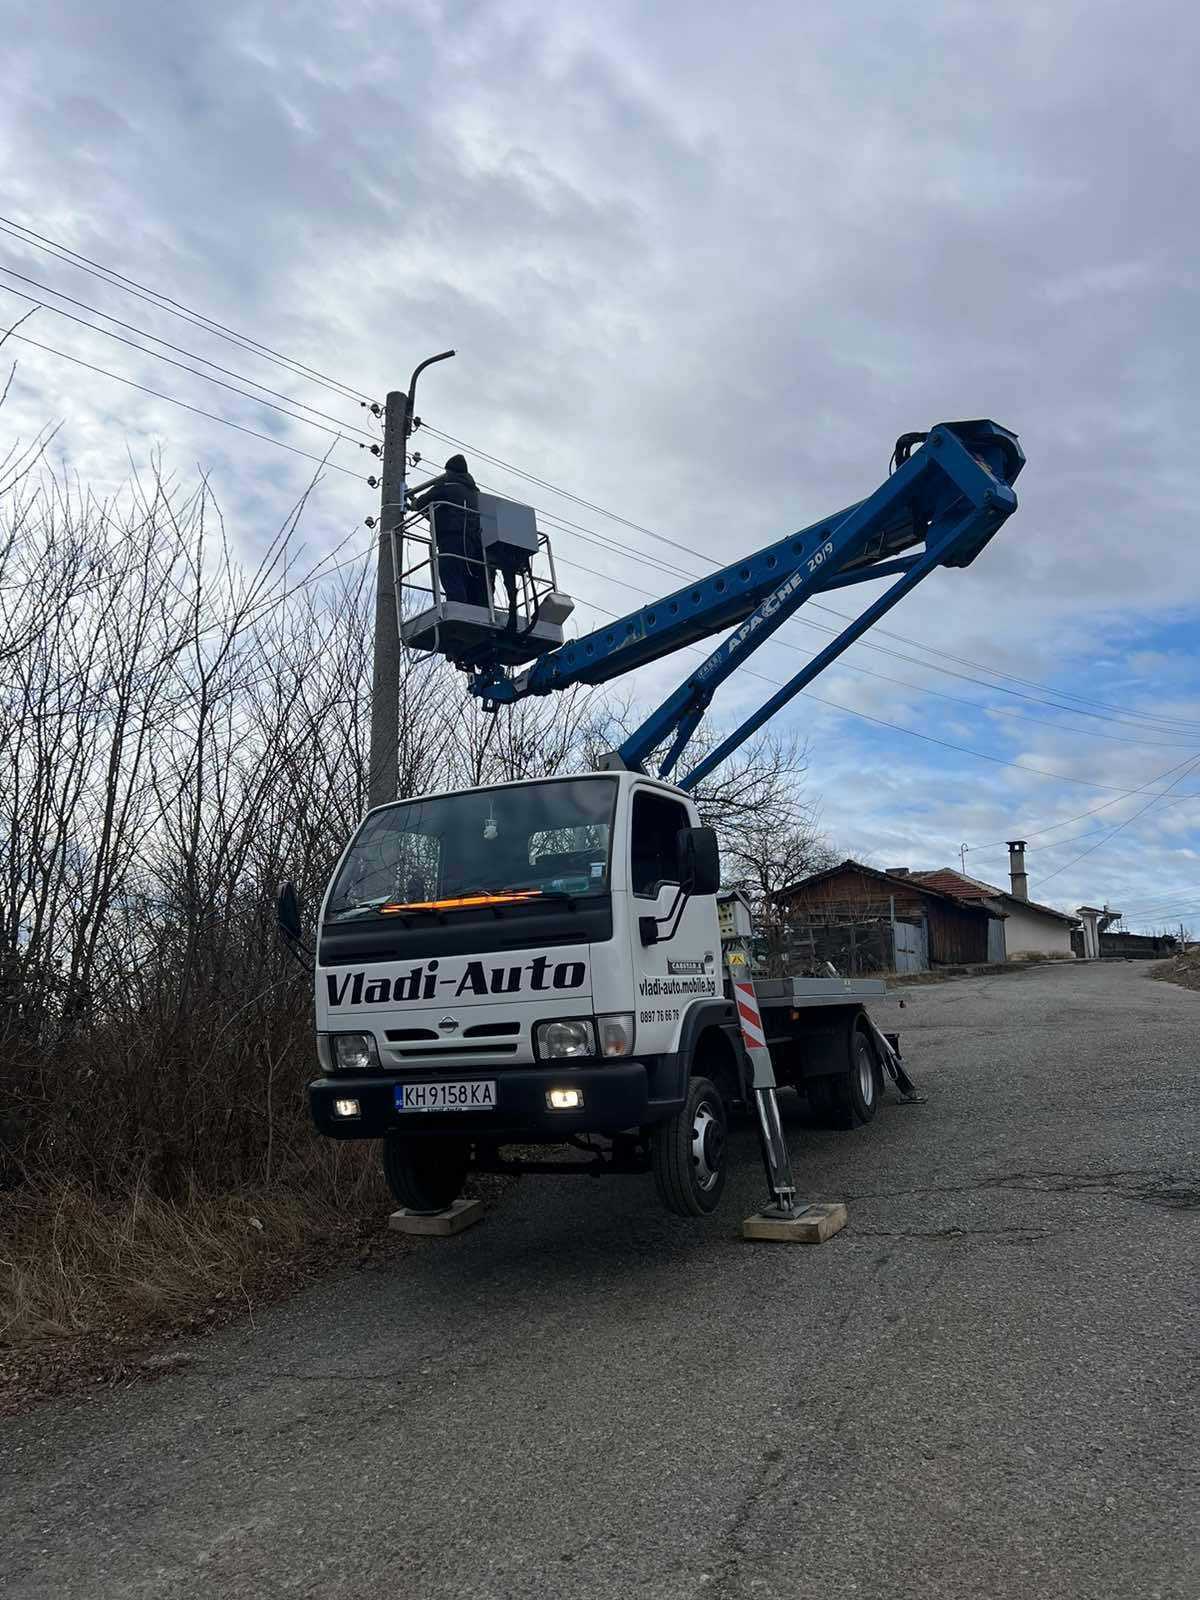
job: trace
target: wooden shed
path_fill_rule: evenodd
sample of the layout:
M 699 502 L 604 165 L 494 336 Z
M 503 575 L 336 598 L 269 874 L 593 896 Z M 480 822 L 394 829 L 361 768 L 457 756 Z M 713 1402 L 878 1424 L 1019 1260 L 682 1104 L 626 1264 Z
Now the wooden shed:
M 834 867 L 813 875 L 779 892 L 775 897 L 789 923 L 864 925 L 900 924 L 923 927 L 928 963 L 931 967 L 988 962 L 989 956 L 988 930 L 995 913 L 980 905 L 966 903 L 902 873 L 879 870 L 849 859 Z

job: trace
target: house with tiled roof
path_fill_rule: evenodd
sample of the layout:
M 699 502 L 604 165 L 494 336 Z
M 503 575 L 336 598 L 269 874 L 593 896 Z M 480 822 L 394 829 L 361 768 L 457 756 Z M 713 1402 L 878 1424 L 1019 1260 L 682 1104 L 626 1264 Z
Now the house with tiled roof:
M 1071 934 L 1080 925 L 1078 917 L 1030 900 L 1024 858 L 1024 841 L 1009 841 L 1010 869 L 1010 888 L 1006 890 L 979 880 L 950 867 L 927 871 L 902 872 L 904 876 L 951 896 L 966 904 L 982 906 L 997 913 L 1003 920 L 993 924 L 991 959 L 1018 959 L 1031 957 L 1070 958 L 1074 956 Z

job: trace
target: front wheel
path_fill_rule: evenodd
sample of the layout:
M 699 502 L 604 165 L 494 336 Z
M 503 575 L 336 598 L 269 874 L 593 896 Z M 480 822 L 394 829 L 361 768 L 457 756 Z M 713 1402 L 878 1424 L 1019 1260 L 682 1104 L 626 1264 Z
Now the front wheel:
M 666 1208 L 679 1216 L 694 1217 L 710 1214 L 719 1203 L 726 1181 L 727 1116 L 721 1095 L 710 1079 L 691 1078 L 687 1100 L 682 1110 L 654 1128 L 652 1144 L 652 1168 L 659 1197 Z
M 386 1135 L 383 1142 L 383 1169 L 391 1194 L 401 1207 L 419 1213 L 434 1213 L 447 1210 L 461 1193 L 465 1182 L 470 1150 L 469 1142 L 455 1137 L 422 1137 L 393 1132 Z

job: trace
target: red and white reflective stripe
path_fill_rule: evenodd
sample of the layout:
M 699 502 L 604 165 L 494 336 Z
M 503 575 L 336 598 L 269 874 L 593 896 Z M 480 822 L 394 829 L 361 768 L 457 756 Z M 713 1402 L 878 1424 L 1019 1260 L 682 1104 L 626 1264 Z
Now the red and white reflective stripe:
M 733 987 L 741 1031 L 746 1048 L 752 1050 L 766 1048 L 765 1032 L 752 982 L 734 980 Z

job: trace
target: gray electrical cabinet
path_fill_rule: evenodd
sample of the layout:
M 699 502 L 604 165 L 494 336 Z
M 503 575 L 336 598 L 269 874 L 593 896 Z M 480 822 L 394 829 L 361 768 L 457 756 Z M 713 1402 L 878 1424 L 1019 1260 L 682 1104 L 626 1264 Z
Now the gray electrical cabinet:
M 491 566 L 502 569 L 528 569 L 538 550 L 538 534 L 534 508 L 482 492 L 479 496 L 479 511 L 482 542 L 486 558 Z

